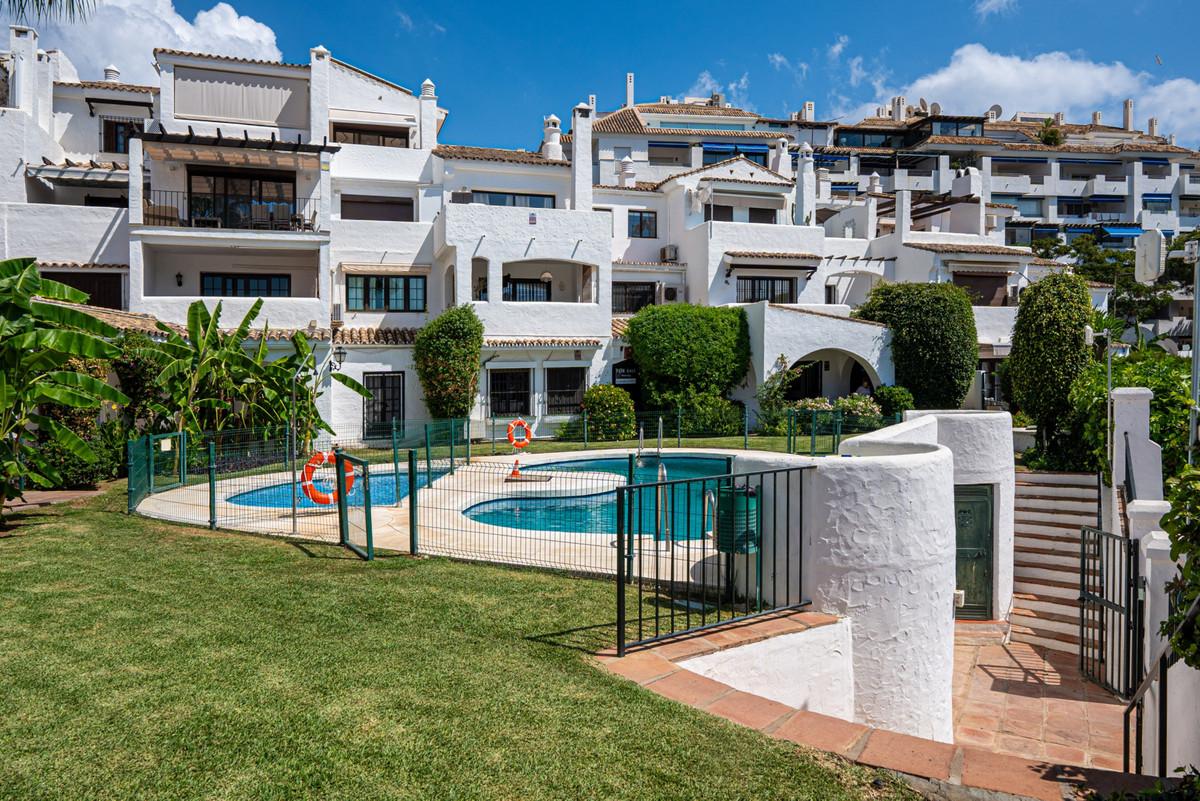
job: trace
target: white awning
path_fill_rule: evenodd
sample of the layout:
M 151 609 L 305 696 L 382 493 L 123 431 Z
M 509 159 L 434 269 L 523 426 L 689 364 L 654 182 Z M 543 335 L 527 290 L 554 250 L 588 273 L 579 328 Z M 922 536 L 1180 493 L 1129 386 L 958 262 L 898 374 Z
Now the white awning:
M 431 270 L 431 265 L 414 264 L 371 263 L 351 262 L 343 262 L 339 264 L 343 273 L 352 274 L 389 274 L 393 275 L 416 274 L 428 274 Z

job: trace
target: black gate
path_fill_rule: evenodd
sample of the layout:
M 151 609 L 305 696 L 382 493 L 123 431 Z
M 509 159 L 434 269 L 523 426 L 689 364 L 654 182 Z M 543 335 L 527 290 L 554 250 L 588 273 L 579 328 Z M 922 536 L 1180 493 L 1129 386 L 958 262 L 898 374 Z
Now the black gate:
M 1132 694 L 1142 679 L 1144 630 L 1144 589 L 1138 561 L 1139 550 L 1137 541 L 1090 527 L 1081 528 L 1080 572 L 1080 669 L 1084 676 L 1126 699 Z

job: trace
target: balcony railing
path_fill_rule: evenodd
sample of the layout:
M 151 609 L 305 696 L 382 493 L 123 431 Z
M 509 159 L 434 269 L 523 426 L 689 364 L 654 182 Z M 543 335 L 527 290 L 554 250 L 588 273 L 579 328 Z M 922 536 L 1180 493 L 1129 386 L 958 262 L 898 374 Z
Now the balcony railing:
M 216 197 L 191 194 L 185 191 L 151 190 L 145 196 L 143 203 L 143 223 L 149 226 L 249 230 L 315 232 L 318 228 L 319 197 L 294 200 L 262 201 L 248 197 Z

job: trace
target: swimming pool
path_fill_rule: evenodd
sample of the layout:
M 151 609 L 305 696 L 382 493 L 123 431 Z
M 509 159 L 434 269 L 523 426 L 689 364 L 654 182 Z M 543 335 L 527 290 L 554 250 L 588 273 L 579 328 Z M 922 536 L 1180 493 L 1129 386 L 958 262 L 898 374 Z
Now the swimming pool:
M 226 502 L 241 506 L 265 508 L 292 508 L 293 487 L 296 491 L 298 509 L 313 509 L 336 510 L 336 503 L 327 505 L 314 503 L 292 483 L 287 482 L 267 486 L 237 494 L 227 498 Z M 409 480 L 407 472 L 399 474 L 399 487 L 395 479 L 396 474 L 390 471 L 385 473 L 370 472 L 372 506 L 394 505 L 399 500 L 409 495 Z M 328 477 L 315 477 L 313 483 L 318 490 L 329 493 L 334 486 L 333 469 L 328 469 Z M 348 496 L 350 506 L 362 506 L 364 502 L 361 481 L 356 481 Z M 422 473 L 418 487 L 428 486 L 428 474 Z M 444 474 L 435 471 L 434 478 Z
M 634 483 L 658 481 L 660 463 L 666 468 L 668 480 L 709 478 L 713 480 L 676 485 L 669 488 L 669 516 L 658 520 L 654 494 L 648 491 L 631 498 L 630 526 L 633 534 L 652 535 L 662 527 L 669 528 L 673 540 L 700 539 L 711 526 L 711 519 L 703 520 L 703 496 L 707 490 L 715 490 L 729 470 L 728 458 L 711 456 L 644 456 L 635 461 Z M 517 497 L 487 501 L 468 508 L 464 513 L 470 519 L 492 525 L 525 530 L 581 533 L 613 536 L 616 531 L 616 490 L 588 495 L 561 497 Z M 627 476 L 628 460 L 625 455 L 536 464 L 522 469 L 527 471 L 598 472 Z

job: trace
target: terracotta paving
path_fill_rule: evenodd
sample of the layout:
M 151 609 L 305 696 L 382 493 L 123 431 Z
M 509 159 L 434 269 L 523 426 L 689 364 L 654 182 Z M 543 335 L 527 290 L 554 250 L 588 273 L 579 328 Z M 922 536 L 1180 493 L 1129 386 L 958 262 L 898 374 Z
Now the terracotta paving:
M 691 657 L 836 622 L 832 616 L 792 611 L 631 650 L 621 659 L 610 649 L 595 656 L 604 668 L 661 695 L 760 731 L 771 737 L 830 752 L 861 763 L 909 775 L 942 793 L 952 787 L 1001 792 L 1017 797 L 1056 801 L 1072 796 L 1080 783 L 1097 792 L 1146 786 L 1152 779 L 1119 775 L 1120 704 L 1080 680 L 1072 659 L 1021 644 L 1005 645 L 966 636 L 956 649 L 955 692 L 956 743 L 942 743 L 887 731 L 791 707 L 734 688 L 692 672 L 676 663 Z
M 960 640 L 955 649 L 954 711 L 956 743 L 1032 759 L 1049 759 L 1058 763 L 1115 770 L 1121 770 L 1123 704 L 1111 694 L 1080 676 L 1077 656 L 1019 643 L 965 644 Z

